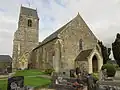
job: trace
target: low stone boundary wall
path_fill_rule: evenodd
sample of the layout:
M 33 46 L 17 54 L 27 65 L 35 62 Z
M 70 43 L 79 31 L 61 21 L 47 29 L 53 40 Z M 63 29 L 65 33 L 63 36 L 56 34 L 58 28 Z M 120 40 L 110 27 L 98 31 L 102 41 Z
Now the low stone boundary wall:
M 112 80 L 114 81 L 103 81 L 99 82 L 99 86 L 100 90 L 107 90 L 105 89 L 110 90 L 120 90 L 120 81 L 116 81 Z
M 9 73 L 9 75 L 0 75 L 0 78 L 8 78 L 10 75 L 10 77 L 14 75 L 15 73 L 14 71 L 13 73 Z
M 0 78 L 7 78 L 9 76 L 7 75 L 0 75 Z

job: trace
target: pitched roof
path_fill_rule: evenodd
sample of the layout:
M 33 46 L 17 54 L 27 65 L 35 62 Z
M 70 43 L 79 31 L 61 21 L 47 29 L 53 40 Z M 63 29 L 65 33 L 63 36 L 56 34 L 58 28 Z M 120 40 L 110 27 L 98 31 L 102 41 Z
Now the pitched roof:
M 42 41 L 42 44 L 44 44 L 56 38 L 58 38 L 58 34 L 63 30 L 64 30 L 64 29 L 72 20 L 66 24 L 62 27 L 53 33 Z
M 73 19 L 66 24 L 56 31 L 46 38 L 42 41 L 41 45 L 42 45 L 48 42 L 57 38 L 58 38 L 58 34 L 62 31 L 63 31 L 66 26 L 73 21 L 76 17 L 80 17 L 81 19 L 81 17 L 78 12 L 78 15 Z
M 78 15 L 66 24 L 62 27 L 53 33 L 42 41 L 42 43 L 34 49 L 34 50 L 47 43 L 53 40 L 58 38 L 58 34 L 65 29 L 67 25 L 68 25 L 74 20 L 78 18 L 79 18 L 84 22 L 82 23 L 86 24 L 84 20 L 82 18 L 78 12 Z M 96 37 L 89 28 L 88 26 L 88 28 L 89 32 L 93 35 L 96 40 L 97 38 Z
M 21 14 L 29 16 L 37 17 L 38 19 L 37 10 L 34 9 L 21 6 L 21 11 L 20 9 Z
M 11 62 L 12 60 L 12 58 L 8 55 L 0 55 L 0 62 Z
M 39 44 L 35 49 L 32 50 L 34 50 L 47 43 L 53 40 L 58 38 L 58 34 L 63 30 L 64 30 L 64 29 L 72 20 L 59 29 L 46 38 L 40 43 L 39 42 L 40 46 Z
M 89 50 L 85 50 L 81 51 L 75 60 L 78 61 L 87 61 L 87 58 L 91 53 L 93 49 L 87 49 Z
M 86 24 L 82 17 L 81 17 L 79 13 L 78 14 L 78 15 L 73 19 L 62 27 L 52 34 L 45 39 L 44 40 L 42 43 L 43 44 L 49 42 L 51 40 L 56 38 L 60 32 L 64 30 L 65 27 L 75 19 L 78 18 L 79 18 Z M 89 32 L 97 39 L 95 35 L 94 35 L 90 29 L 89 28 Z

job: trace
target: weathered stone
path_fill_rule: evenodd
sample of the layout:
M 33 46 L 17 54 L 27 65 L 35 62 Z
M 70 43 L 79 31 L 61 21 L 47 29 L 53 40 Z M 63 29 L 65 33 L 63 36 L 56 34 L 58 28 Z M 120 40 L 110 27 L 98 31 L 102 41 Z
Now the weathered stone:
M 98 70 L 100 70 L 103 61 L 102 58 L 101 54 L 101 50 L 99 49 L 98 40 L 96 37 L 89 28 L 85 22 L 79 14 L 73 19 L 61 28 L 49 36 L 44 40 L 36 47 L 36 46 L 38 42 L 38 37 L 39 21 L 36 10 L 30 9 L 28 10 L 31 10 L 32 14 L 29 16 L 28 11 L 27 13 L 28 8 L 21 7 L 21 11 L 18 25 L 18 29 L 15 33 L 14 37 L 13 54 L 13 63 L 15 67 L 15 64 L 17 68 L 27 68 L 27 64 L 28 65 L 32 68 L 38 68 L 42 70 L 44 69 L 53 68 L 57 72 L 65 72 L 65 75 L 68 76 L 70 75 L 70 69 L 73 69 L 82 64 L 84 63 L 82 62 L 81 61 L 84 61 L 85 62 L 84 71 L 86 71 L 90 73 L 92 73 L 94 68 Z M 81 60 L 80 61 L 80 63 L 76 62 L 76 59 L 82 51 L 86 51 L 87 50 L 91 50 L 91 52 L 86 56 L 84 60 Z M 95 64 L 93 65 L 94 62 L 92 62 L 94 56 L 96 56 L 97 60 L 97 64 Z M 29 27 L 29 22 L 28 24 L 29 19 L 32 23 L 32 27 Z M 23 10 L 25 15 L 23 15 L 22 9 L 25 9 L 25 11 Z M 29 62 L 28 64 L 28 60 L 29 58 Z
M 115 77 L 114 75 L 114 80 L 120 80 L 120 70 L 116 70 Z
M 18 27 L 17 31 L 14 33 L 13 48 L 13 56 L 12 54 L 13 60 L 13 68 L 19 68 L 24 69 L 28 67 L 28 61 L 30 54 L 32 50 L 33 49 L 38 45 L 39 31 L 39 20 L 37 15 L 37 11 L 33 9 L 28 8 L 21 6 L 20 14 L 19 18 Z M 28 25 L 31 24 L 31 26 Z
M 74 18 L 74 19 L 69 22 L 64 26 L 54 33 L 48 37 L 44 40 L 43 41 L 34 51 L 38 52 L 36 56 L 37 57 L 39 58 L 35 59 L 32 60 L 38 61 L 40 68 L 40 69 L 53 68 L 54 68 L 56 72 L 65 72 L 65 74 L 69 76 L 70 74 L 70 69 L 73 69 L 80 65 L 84 63 L 81 63 L 78 66 L 77 64 L 75 60 L 77 56 L 78 56 L 80 52 L 84 50 L 94 49 L 96 49 L 90 52 L 93 52 L 88 55 L 92 55 L 88 57 L 87 55 L 86 59 L 87 58 L 86 62 L 85 60 L 81 60 L 80 62 L 82 61 L 86 63 L 85 66 L 86 68 L 84 69 L 90 73 L 92 73 L 93 72 L 92 61 L 93 56 L 96 55 L 98 64 L 96 67 L 98 67 L 98 71 L 101 68 L 102 64 L 102 58 L 100 48 L 98 51 L 99 46 L 97 45 L 97 41 L 98 41 L 94 34 L 93 34 L 84 21 L 79 14 Z M 43 61 L 45 62 L 42 62 Z

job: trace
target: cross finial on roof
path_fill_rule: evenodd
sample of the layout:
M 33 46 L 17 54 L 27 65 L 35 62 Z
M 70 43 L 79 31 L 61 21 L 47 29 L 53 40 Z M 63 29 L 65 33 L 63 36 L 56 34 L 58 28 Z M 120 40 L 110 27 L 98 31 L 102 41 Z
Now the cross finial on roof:
M 27 2 L 30 8 L 30 0 L 27 0 Z
M 79 13 L 78 11 L 78 15 L 81 15 Z

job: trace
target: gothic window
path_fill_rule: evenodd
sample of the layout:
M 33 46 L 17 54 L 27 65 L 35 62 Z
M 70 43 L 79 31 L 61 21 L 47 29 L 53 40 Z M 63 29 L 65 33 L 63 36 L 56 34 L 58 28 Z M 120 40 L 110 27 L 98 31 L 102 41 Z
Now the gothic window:
M 83 50 L 83 40 L 81 38 L 79 41 L 79 50 Z
M 29 19 L 28 22 L 28 27 L 32 27 L 32 20 Z
M 53 56 L 55 56 L 55 52 L 53 50 L 52 55 Z

